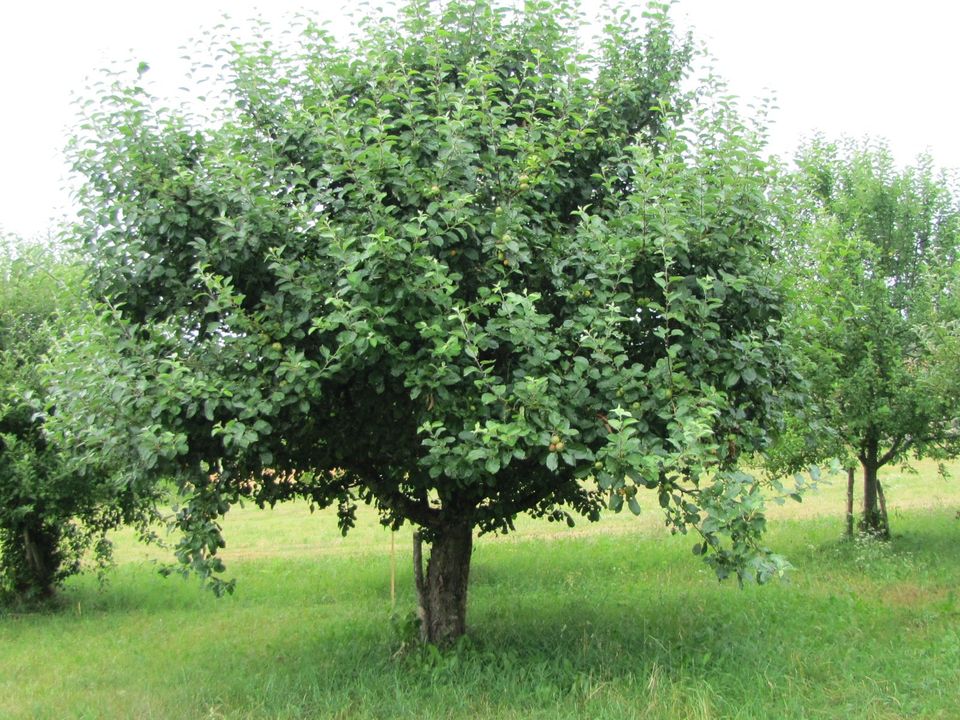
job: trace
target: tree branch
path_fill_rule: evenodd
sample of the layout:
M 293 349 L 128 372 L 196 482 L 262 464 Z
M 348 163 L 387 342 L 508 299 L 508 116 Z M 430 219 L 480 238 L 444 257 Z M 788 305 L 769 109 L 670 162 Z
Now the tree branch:
M 911 440 L 907 440 L 903 437 L 898 437 L 888 451 L 879 459 L 877 467 L 882 467 L 892 460 L 900 453 L 908 449 L 911 444 Z
M 556 483 L 549 483 L 537 484 L 526 492 L 516 495 L 511 498 L 504 498 L 509 504 L 511 510 L 518 513 L 530 510 L 557 493 L 573 479 L 560 477 Z M 531 463 L 522 463 L 521 465 L 529 465 L 532 472 L 537 464 Z M 478 505 L 478 510 L 482 512 L 485 506 Z
M 396 487 L 391 487 L 383 481 L 382 476 L 377 475 L 375 480 L 368 475 L 365 479 L 365 484 L 372 489 L 382 505 L 388 508 L 398 515 L 423 527 L 434 528 L 440 525 L 441 518 L 441 511 L 430 506 L 425 494 L 419 498 L 411 498 Z

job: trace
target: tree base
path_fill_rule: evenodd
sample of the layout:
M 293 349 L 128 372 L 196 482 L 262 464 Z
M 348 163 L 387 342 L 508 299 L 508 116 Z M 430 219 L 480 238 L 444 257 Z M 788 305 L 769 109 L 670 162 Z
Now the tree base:
M 418 532 L 414 536 L 414 568 L 417 585 L 421 641 L 438 646 L 449 646 L 465 634 L 468 580 L 472 549 L 472 529 L 469 524 L 448 525 L 435 532 L 425 576 L 422 563 L 422 541 Z

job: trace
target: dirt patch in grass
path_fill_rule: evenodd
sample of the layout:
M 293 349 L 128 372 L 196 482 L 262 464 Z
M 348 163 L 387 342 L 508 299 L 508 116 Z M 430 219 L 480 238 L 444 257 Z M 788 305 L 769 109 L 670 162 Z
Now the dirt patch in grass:
M 915 608 L 925 605 L 945 602 L 949 593 L 945 588 L 924 586 L 911 582 L 898 582 L 880 587 L 877 591 L 879 599 L 886 605 L 901 608 Z

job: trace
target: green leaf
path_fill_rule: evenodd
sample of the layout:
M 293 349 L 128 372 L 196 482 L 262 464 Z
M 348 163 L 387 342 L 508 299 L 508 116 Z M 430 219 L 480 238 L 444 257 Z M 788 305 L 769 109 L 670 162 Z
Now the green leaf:
M 623 497 L 618 491 L 610 491 L 608 506 L 612 511 L 619 513 L 622 509 L 623 503 Z
M 556 471 L 558 466 L 558 462 L 557 453 L 553 452 L 549 452 L 546 458 L 546 467 L 551 471 Z

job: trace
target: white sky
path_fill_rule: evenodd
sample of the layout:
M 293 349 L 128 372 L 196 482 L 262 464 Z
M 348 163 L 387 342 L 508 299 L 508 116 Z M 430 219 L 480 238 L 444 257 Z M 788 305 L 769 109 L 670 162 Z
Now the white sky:
M 909 3 L 890 0 L 678 0 L 673 12 L 680 21 L 691 25 L 716 58 L 715 69 L 729 80 L 731 90 L 745 99 L 774 95 L 779 109 L 772 117 L 771 150 L 788 158 L 802 138 L 818 128 L 833 138 L 842 134 L 886 138 L 901 162 L 911 162 L 918 152 L 929 150 L 940 166 L 960 168 L 960 103 L 957 34 L 960 29 L 960 4 L 947 0 L 913 0 Z M 0 228 L 27 237 L 44 236 L 69 203 L 63 188 L 67 170 L 60 155 L 75 116 L 70 99 L 101 66 L 129 57 L 150 62 L 152 80 L 178 87 L 180 47 L 205 27 L 213 27 L 225 11 L 238 18 L 249 16 L 259 4 L 267 7 L 270 18 L 305 6 L 334 21 L 334 29 L 347 27 L 342 0 L 268 0 L 166 0 L 162 2 L 132 2 L 128 0 L 87 0 L 80 2 L 10 1 L 0 7 Z M 582 0 L 589 13 L 596 0 Z

